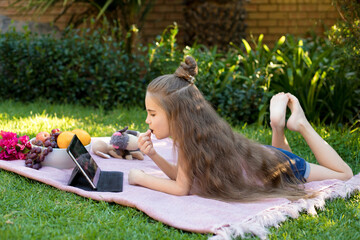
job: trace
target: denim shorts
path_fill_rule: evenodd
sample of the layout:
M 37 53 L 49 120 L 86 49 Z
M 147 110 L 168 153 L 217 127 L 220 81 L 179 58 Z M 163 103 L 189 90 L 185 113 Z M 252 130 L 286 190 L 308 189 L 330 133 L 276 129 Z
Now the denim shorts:
M 296 178 L 303 182 L 306 182 L 306 180 L 309 176 L 310 172 L 310 165 L 307 161 L 300 157 L 290 152 L 283 149 L 274 147 L 269 145 L 266 145 L 266 147 L 269 147 L 274 148 L 278 150 L 285 155 L 286 159 L 289 161 L 290 165 L 291 168 Z

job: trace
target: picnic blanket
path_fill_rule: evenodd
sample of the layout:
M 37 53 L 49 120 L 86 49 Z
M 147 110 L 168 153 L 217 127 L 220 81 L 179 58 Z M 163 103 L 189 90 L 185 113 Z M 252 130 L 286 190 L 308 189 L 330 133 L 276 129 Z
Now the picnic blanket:
M 103 159 L 91 153 L 101 169 L 112 171 L 116 170 L 124 172 L 124 180 L 123 193 L 87 191 L 67 185 L 72 169 L 61 169 L 45 166 L 38 170 L 25 167 L 23 160 L 8 161 L 0 160 L 0 168 L 44 183 L 65 191 L 72 192 L 81 196 L 95 200 L 111 202 L 139 209 L 152 218 L 179 229 L 200 233 L 213 233 L 212 239 L 230 239 L 237 236 L 244 237 L 246 233 L 251 233 L 265 239 L 268 233 L 267 227 L 275 226 L 284 221 L 289 217 L 294 218 L 298 217 L 301 211 L 306 211 L 310 214 L 316 214 L 316 208 L 322 208 L 325 204 L 325 200 L 340 197 L 344 198 L 356 190 L 360 190 L 360 173 L 348 181 L 330 180 L 308 183 L 304 185 L 308 189 L 318 190 L 320 194 L 314 199 L 300 200 L 292 202 L 284 198 L 273 199 L 252 203 L 233 203 L 203 198 L 195 195 L 183 196 L 175 196 L 137 186 L 129 185 L 127 179 L 129 170 L 133 168 L 141 169 L 150 174 L 166 177 L 147 155 L 143 161 L 119 159 Z M 171 162 L 175 162 L 171 139 L 159 140 L 153 139 L 154 147 L 164 158 Z M 101 139 L 109 141 L 110 137 Z

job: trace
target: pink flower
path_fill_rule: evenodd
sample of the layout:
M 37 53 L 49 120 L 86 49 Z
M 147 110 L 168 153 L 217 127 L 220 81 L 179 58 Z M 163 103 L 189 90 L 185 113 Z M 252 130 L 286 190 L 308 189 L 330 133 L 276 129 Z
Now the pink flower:
M 8 132 L 1 130 L 0 135 L 1 136 L 0 141 L 0 159 L 7 160 L 25 159 L 28 152 L 31 148 L 31 144 L 29 142 L 29 137 L 25 135 L 18 138 L 16 133 Z
M 26 135 L 19 137 L 19 141 L 23 144 L 25 144 L 29 141 L 29 137 Z
M 18 154 L 17 160 L 18 159 L 22 160 L 26 159 L 27 154 L 20 152 L 16 154 Z
M 30 142 L 27 142 L 25 145 L 25 146 L 27 149 L 31 149 L 32 147 L 32 146 Z
M 5 151 L 1 151 L 3 152 L 0 152 L 0 158 L 2 159 L 6 159 L 7 157 L 7 155 Z
M 21 151 L 25 149 L 25 144 L 18 144 L 20 143 L 16 144 L 16 146 L 18 146 L 20 150 Z

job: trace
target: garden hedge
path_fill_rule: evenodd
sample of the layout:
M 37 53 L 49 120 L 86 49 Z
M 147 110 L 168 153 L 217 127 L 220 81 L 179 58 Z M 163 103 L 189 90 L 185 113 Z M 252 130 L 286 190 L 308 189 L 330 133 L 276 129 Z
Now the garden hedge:
M 175 39 L 179 29 L 176 25 L 167 27 L 162 35 L 157 38 L 155 42 L 145 47 L 138 45 L 136 53 L 128 55 L 125 48 L 125 42 L 108 36 L 100 31 L 81 31 L 69 30 L 59 39 L 49 35 L 38 35 L 27 32 L 19 33 L 12 31 L 0 34 L 0 93 L 3 98 L 26 102 L 40 99 L 56 103 L 72 103 L 109 109 L 117 107 L 144 107 L 144 98 L 147 84 L 158 75 L 173 73 L 186 54 L 194 56 L 199 66 L 199 73 L 196 79 L 196 84 L 220 115 L 233 124 L 267 122 L 269 100 L 274 93 L 280 91 L 291 92 L 298 97 L 309 119 L 317 123 L 356 124 L 359 120 L 360 98 L 359 81 L 360 71 L 357 63 L 352 62 L 326 39 L 315 36 L 308 39 L 298 39 L 291 35 L 282 37 L 271 49 L 262 42 L 262 34 L 258 39 L 244 40 L 242 46 L 231 45 L 227 52 L 219 52 L 215 46 L 209 49 L 204 46 L 195 44 L 184 48 L 178 46 Z

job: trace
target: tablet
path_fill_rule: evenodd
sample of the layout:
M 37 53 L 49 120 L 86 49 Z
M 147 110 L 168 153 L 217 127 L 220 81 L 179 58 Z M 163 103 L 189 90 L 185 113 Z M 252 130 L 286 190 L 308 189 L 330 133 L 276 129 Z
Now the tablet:
M 76 165 L 77 171 L 74 171 L 75 173 L 80 171 L 94 190 L 96 189 L 96 188 L 100 173 L 100 169 L 90 154 L 81 142 L 75 134 L 67 150 L 68 153 Z M 76 174 L 73 174 L 69 181 L 70 182 L 72 181 Z

